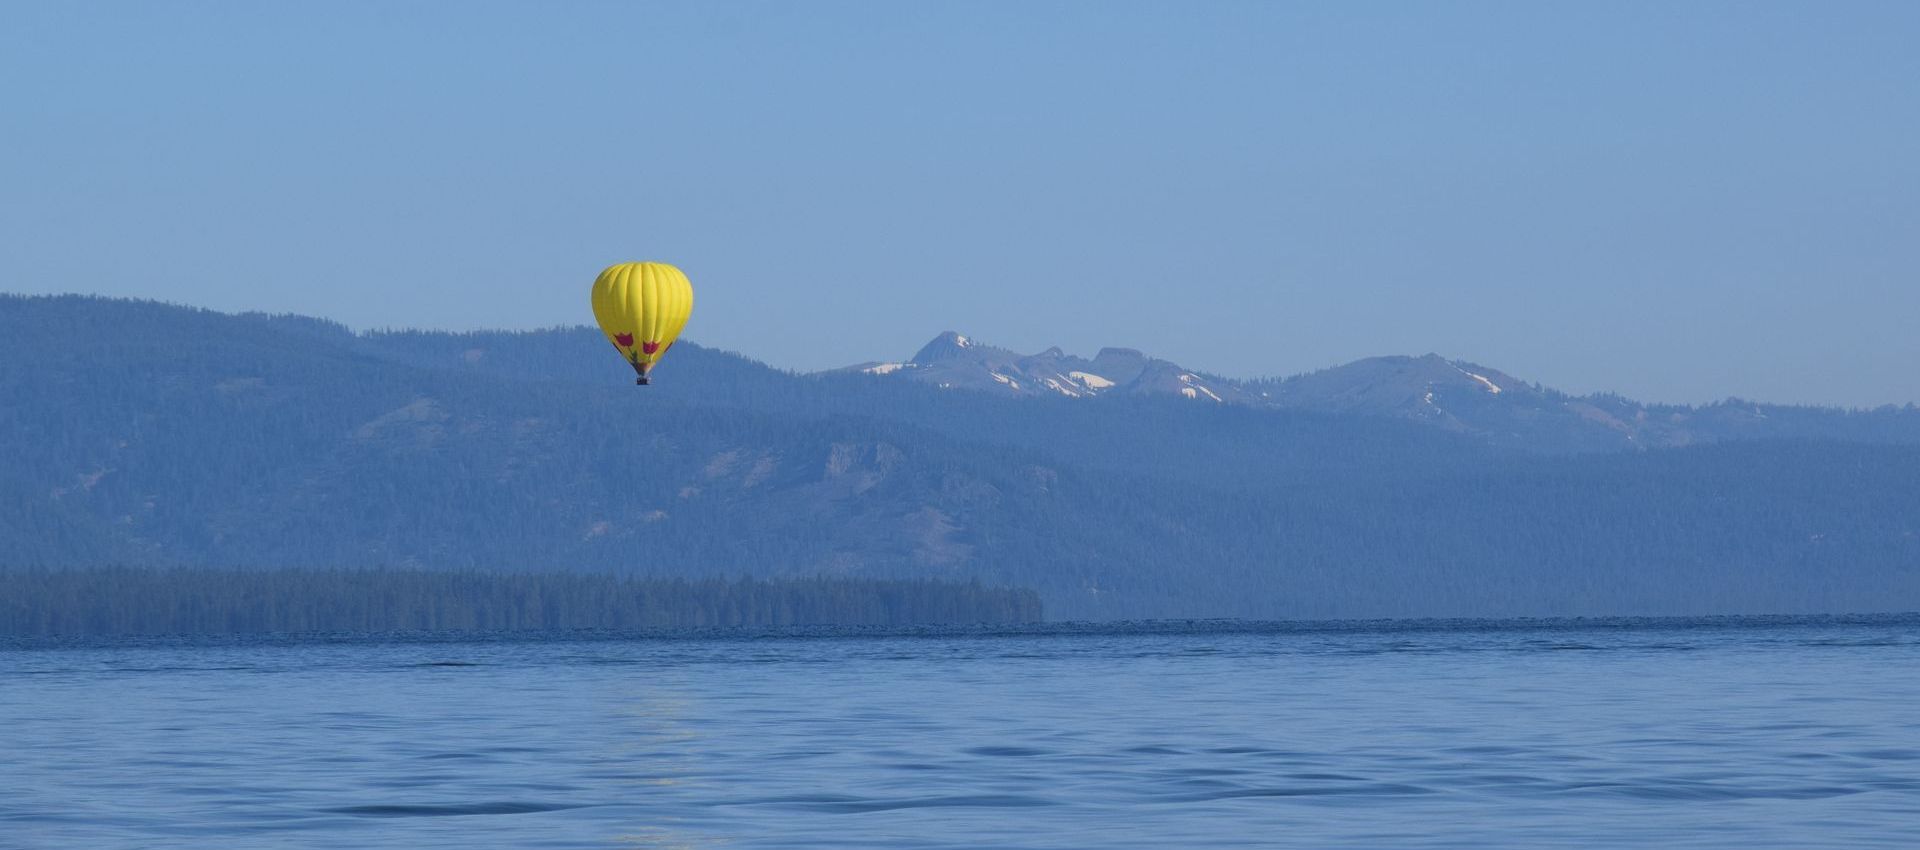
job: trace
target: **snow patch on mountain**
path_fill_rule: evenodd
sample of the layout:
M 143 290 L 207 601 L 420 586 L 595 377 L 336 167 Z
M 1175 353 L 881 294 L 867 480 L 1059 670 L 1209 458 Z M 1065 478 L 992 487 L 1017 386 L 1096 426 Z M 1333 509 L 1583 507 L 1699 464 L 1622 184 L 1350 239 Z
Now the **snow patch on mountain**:
M 1503 390 L 1486 377 L 1466 370 L 1456 365 L 1454 368 L 1462 374 L 1478 382 L 1491 394 L 1500 394 Z
M 1098 375 L 1080 371 L 1071 371 L 1069 376 L 1088 388 L 1096 390 L 1105 389 L 1115 386 L 1115 382 Z
M 1224 402 L 1222 398 L 1202 383 L 1198 383 L 1199 376 L 1189 373 L 1183 373 L 1178 376 L 1179 380 L 1188 386 L 1181 389 L 1181 394 L 1189 398 L 1198 398 L 1202 393 L 1216 402 Z

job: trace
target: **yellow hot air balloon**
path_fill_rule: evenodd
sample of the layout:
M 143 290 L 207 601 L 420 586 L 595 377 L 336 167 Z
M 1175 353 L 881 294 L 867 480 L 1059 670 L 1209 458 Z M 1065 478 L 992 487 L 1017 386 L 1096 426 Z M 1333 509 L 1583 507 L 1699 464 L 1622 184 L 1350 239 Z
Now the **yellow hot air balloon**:
M 593 312 L 602 331 L 639 375 L 636 384 L 647 385 L 652 367 L 670 348 L 689 318 L 693 301 L 692 287 L 686 276 L 673 265 L 654 262 L 630 262 L 613 265 L 601 272 L 592 287 L 591 300 Z

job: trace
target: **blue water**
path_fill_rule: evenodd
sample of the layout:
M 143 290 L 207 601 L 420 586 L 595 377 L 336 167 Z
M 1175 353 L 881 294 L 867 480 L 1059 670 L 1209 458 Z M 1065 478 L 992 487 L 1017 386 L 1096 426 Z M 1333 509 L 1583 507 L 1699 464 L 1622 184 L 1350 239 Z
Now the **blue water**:
M 1150 625 L 1137 627 L 544 638 L 135 641 L 0 647 L 0 846 L 11 848 L 944 847 L 1913 847 L 1920 843 L 1920 617 L 1844 621 L 1767 620 L 1308 626 Z

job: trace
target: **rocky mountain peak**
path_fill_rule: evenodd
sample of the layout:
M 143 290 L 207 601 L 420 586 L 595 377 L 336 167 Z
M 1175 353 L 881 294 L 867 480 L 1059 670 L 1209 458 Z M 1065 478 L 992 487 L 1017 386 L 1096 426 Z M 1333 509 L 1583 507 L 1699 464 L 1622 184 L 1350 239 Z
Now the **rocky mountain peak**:
M 954 331 L 944 331 L 924 346 L 907 362 L 917 365 L 927 365 L 942 361 L 966 356 L 968 349 L 976 347 L 972 340 Z

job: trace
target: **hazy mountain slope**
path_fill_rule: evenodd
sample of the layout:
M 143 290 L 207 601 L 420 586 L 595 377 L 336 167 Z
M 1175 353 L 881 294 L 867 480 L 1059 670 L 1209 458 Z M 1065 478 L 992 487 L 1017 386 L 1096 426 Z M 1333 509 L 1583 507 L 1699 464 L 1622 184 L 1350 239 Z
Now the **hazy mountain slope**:
M 1480 437 L 1495 445 L 1545 453 L 1659 448 L 1748 439 L 1830 438 L 1882 442 L 1920 443 L 1920 411 L 1911 406 L 1852 411 L 1730 401 L 1703 406 L 1647 405 L 1615 395 L 1572 396 L 1515 378 L 1498 370 L 1430 354 L 1423 357 L 1377 357 L 1291 378 L 1246 384 L 1275 407 L 1393 417 Z
M 661 393 L 695 404 L 742 406 L 812 415 L 854 414 L 901 419 L 971 439 L 1012 440 L 1054 452 L 1080 453 L 1079 461 L 1136 470 L 1144 462 L 1163 474 L 1210 466 L 1209 481 L 1228 470 L 1200 459 L 1155 457 L 1138 451 L 1149 435 L 1125 423 L 1133 415 L 1180 421 L 1208 438 L 1182 441 L 1182 448 L 1239 458 L 1242 464 L 1284 443 L 1296 462 L 1313 455 L 1338 464 L 1330 439 L 1349 452 L 1356 445 L 1407 447 L 1419 457 L 1455 456 L 1466 466 L 1477 462 L 1472 446 L 1543 453 L 1637 450 L 1737 440 L 1817 439 L 1920 444 L 1920 411 L 1910 406 L 1858 411 L 1733 401 L 1698 406 L 1650 405 L 1613 395 L 1570 396 L 1477 364 L 1438 357 L 1379 357 L 1285 379 L 1238 382 L 1199 372 L 1128 349 L 1103 349 L 1090 361 L 1053 350 L 1024 356 L 947 332 L 932 340 L 910 360 L 873 374 L 858 367 L 815 375 L 796 375 L 685 342 L 663 370 Z M 368 352 L 420 365 L 507 376 L 605 384 L 621 364 L 606 360 L 597 331 L 574 328 L 531 333 L 495 332 L 460 334 L 407 332 L 367 335 L 358 342 Z M 1291 412 L 1295 417 L 1222 418 L 1208 410 L 1222 407 Z M 1167 398 L 1200 402 L 1188 406 L 1140 404 L 1124 414 L 1107 409 L 1086 412 L 1086 403 L 1122 405 Z M 1373 419 L 1371 439 L 1353 439 L 1355 415 Z M 1403 425 L 1465 438 L 1409 436 Z M 950 398 L 954 389 L 978 390 Z
M 811 575 L 970 577 L 1037 588 L 1054 616 L 1364 616 L 1920 609 L 1920 450 L 1909 446 L 1763 441 L 1695 449 L 1555 457 L 1498 449 L 1483 439 L 1391 416 L 1271 410 L 1158 395 L 999 397 L 862 374 L 796 375 L 686 344 L 650 388 L 635 388 L 597 334 L 580 330 L 506 334 L 352 334 L 330 323 L 94 299 L 0 298 L 0 464 L 0 550 L 12 565 L 389 566 L 587 569 L 654 575 Z
M 1361 419 L 1308 412 L 1261 411 L 1242 406 L 1178 404 L 1150 395 L 1071 399 L 1061 396 L 958 393 L 920 382 L 898 382 L 862 373 L 792 374 L 683 341 L 647 389 L 620 385 L 622 362 L 606 358 L 607 347 L 597 331 L 577 328 L 529 333 L 492 332 L 456 334 L 410 332 L 371 334 L 352 344 L 377 356 L 437 370 L 593 386 L 597 391 L 639 393 L 633 399 L 703 407 L 743 408 L 812 419 L 840 416 L 882 419 L 919 426 L 964 441 L 1033 449 L 1061 462 L 1133 475 L 1165 476 L 1209 484 L 1260 484 L 1307 469 L 1338 470 L 1353 474 L 1423 475 L 1450 468 L 1470 469 L 1496 455 L 1480 440 L 1386 418 Z

